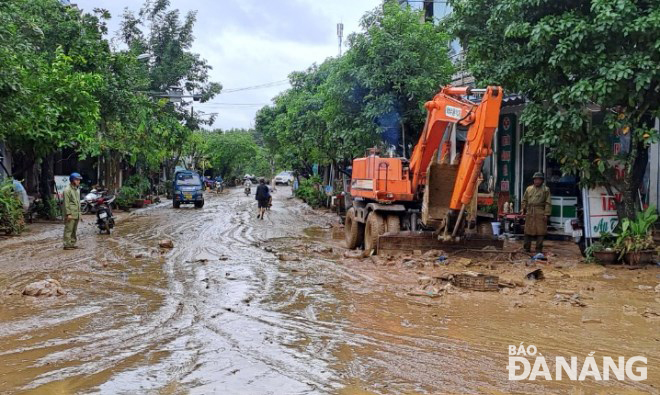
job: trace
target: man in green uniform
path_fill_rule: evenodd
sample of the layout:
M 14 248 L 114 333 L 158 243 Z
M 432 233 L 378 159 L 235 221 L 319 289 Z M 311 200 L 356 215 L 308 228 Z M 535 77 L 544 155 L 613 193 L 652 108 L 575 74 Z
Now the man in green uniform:
M 63 193 L 64 197 L 64 206 L 63 204 L 65 225 L 64 232 L 64 249 L 68 250 L 80 248 L 76 246 L 77 238 L 76 234 L 79 221 L 81 221 L 81 207 L 79 186 L 82 178 L 79 173 L 72 173 L 69 178 L 71 183 L 65 188 Z
M 536 238 L 536 252 L 541 254 L 543 245 L 544 237 L 547 233 L 547 227 L 548 219 L 551 213 L 551 196 L 549 188 L 544 185 L 544 175 L 540 172 L 536 172 L 533 176 L 533 185 L 528 186 L 523 195 L 521 211 L 525 216 L 525 227 L 524 250 L 530 253 L 532 237 Z

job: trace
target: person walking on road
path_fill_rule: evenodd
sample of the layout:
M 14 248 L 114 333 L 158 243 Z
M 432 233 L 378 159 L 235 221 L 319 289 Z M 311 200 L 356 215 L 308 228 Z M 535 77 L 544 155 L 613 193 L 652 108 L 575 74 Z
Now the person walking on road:
M 544 175 L 540 172 L 536 172 L 533 176 L 533 185 L 528 186 L 524 193 L 521 208 L 522 212 L 525 216 L 525 230 L 524 243 L 523 247 L 526 252 L 531 252 L 531 241 L 533 237 L 536 240 L 535 253 L 542 253 L 543 243 L 547 230 L 548 219 L 551 213 L 551 196 L 549 188 L 544 183 Z
M 64 249 L 68 250 L 80 248 L 76 246 L 77 238 L 77 231 L 78 223 L 82 220 L 81 215 L 81 204 L 79 187 L 82 178 L 80 174 L 75 172 L 70 175 L 70 184 L 65 188 L 63 193 L 64 199 L 64 206 L 63 204 L 65 225 L 64 230 Z
M 264 179 L 260 179 L 259 184 L 257 188 L 255 197 L 258 202 L 258 218 L 263 220 L 263 217 L 267 208 L 268 208 L 270 197 L 270 192 L 268 187 L 265 183 Z

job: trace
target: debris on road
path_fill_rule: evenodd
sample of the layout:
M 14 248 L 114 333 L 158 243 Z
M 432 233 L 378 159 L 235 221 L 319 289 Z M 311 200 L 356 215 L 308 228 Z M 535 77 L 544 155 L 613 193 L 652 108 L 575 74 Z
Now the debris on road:
M 434 298 L 447 294 L 454 292 L 454 287 L 451 283 L 447 282 L 439 278 L 433 278 L 429 276 L 421 276 L 418 280 L 419 287 L 415 289 L 408 291 L 406 295 L 413 296 L 418 296 Z
M 499 289 L 498 282 L 499 284 L 499 277 L 470 271 L 461 273 L 454 276 L 452 283 L 456 286 L 463 288 L 479 291 L 498 291 Z
M 27 285 L 22 292 L 23 295 L 28 296 L 36 296 L 34 297 L 43 296 L 62 296 L 68 294 L 61 286 L 60 282 L 56 280 L 52 279 L 48 279 L 34 282 Z
M 527 272 L 526 278 L 529 280 L 542 280 L 545 278 L 542 269 L 537 269 L 533 271 L 528 273 Z
M 647 307 L 643 313 L 640 314 L 645 318 L 650 319 L 660 319 L 660 313 L 657 312 Z
M 364 258 L 364 252 L 359 250 L 348 250 L 343 253 L 344 258 L 348 258 L 357 259 Z
M 286 253 L 281 253 L 277 255 L 279 260 L 284 261 L 300 261 L 301 259 L 297 256 L 292 254 Z
M 428 258 L 433 259 L 437 258 L 438 260 L 440 257 L 444 257 L 445 260 L 446 258 L 446 257 L 443 251 L 434 249 L 432 249 L 427 251 L 423 254 L 424 259 L 425 258 Z
M 554 297 L 554 301 L 553 301 L 555 305 L 564 304 L 569 304 L 573 306 L 580 307 L 584 307 L 588 306 L 581 300 L 581 294 L 575 291 L 557 290 Z
M 159 247 L 165 249 L 170 249 L 174 248 L 174 244 L 172 240 L 168 239 L 164 239 L 159 241 Z

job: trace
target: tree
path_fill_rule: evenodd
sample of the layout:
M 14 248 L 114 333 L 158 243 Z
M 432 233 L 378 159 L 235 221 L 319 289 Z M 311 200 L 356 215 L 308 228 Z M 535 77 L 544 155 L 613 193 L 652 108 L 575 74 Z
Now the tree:
M 408 8 L 404 9 L 395 1 L 387 1 L 384 5 L 364 15 L 361 22 L 364 32 L 351 34 L 348 39 L 349 49 L 337 64 L 336 72 L 331 75 L 325 88 L 330 105 L 326 115 L 331 128 L 341 130 L 344 138 L 348 138 L 356 149 L 351 152 L 352 156 L 363 154 L 365 146 L 360 144 L 362 136 L 377 132 L 387 144 L 402 145 L 416 142 L 421 132 L 425 117 L 423 103 L 431 99 L 441 87 L 449 82 L 453 73 L 453 67 L 448 54 L 450 37 L 441 27 L 428 22 L 420 23 L 421 14 Z M 409 153 L 404 146 L 403 155 Z
M 521 118 L 528 132 L 524 138 L 533 143 L 544 144 L 551 148 L 550 155 L 560 162 L 565 173 L 580 174 L 582 186 L 603 185 L 611 195 L 621 193 L 621 199 L 616 201 L 619 218 L 633 218 L 638 208 L 637 195 L 648 159 L 648 146 L 659 139 L 649 120 L 659 116 L 660 80 L 660 9 L 655 1 L 635 0 L 580 0 L 569 2 L 530 2 L 522 0 L 451 0 L 454 11 L 448 23 L 451 29 L 460 39 L 467 53 L 466 61 L 480 85 L 501 84 L 506 91 L 524 94 L 528 101 Z M 614 152 L 611 142 L 616 137 L 622 140 L 622 151 Z
M 206 156 L 210 159 L 210 162 L 214 169 L 225 179 L 236 178 L 241 178 L 247 173 L 263 176 L 267 175 L 269 168 L 267 160 L 262 148 L 256 144 L 252 131 L 243 129 L 233 129 L 224 132 L 220 130 L 216 130 L 210 133 L 204 135 L 207 140 L 206 145 L 207 152 Z
M 433 24 L 421 22 L 421 14 L 408 8 L 403 9 L 394 1 L 389 1 L 362 18 L 363 32 L 349 36 L 349 48 L 343 57 L 328 59 L 319 65 L 313 65 L 304 71 L 290 73 L 291 88 L 276 97 L 273 106 L 266 106 L 257 113 L 255 127 L 258 138 L 278 161 L 279 165 L 311 174 L 312 164 L 335 164 L 364 154 L 366 148 L 375 145 L 398 145 L 401 153 L 404 134 L 408 144 L 417 140 L 425 119 L 423 103 L 431 99 L 441 86 L 449 82 L 453 69 L 448 54 L 449 35 Z
M 189 12 L 181 19 L 178 9 L 170 10 L 170 0 L 145 1 L 137 16 L 129 11 L 125 11 L 121 27 L 121 36 L 133 57 L 147 53 L 150 57 L 147 73 L 151 95 L 157 96 L 170 91 L 180 92 L 185 95 L 194 95 L 202 102 L 208 101 L 221 91 L 222 87 L 219 83 L 209 81 L 209 73 L 211 66 L 197 54 L 190 51 L 194 38 L 192 31 L 196 18 L 196 12 Z M 156 142 L 160 149 L 139 150 L 143 154 L 158 153 L 157 157 L 145 158 L 148 163 L 160 163 L 164 158 L 175 157 L 174 161 L 169 161 L 168 175 L 181 156 L 183 146 L 190 137 L 192 131 L 205 124 L 209 125 L 213 123 L 213 118 L 204 119 L 192 110 L 193 101 L 185 100 L 180 103 L 166 105 L 161 101 L 151 113 L 142 118 L 140 129 L 154 139 L 146 140 Z
M 57 149 L 65 147 L 81 148 L 94 141 L 96 122 L 99 116 L 99 109 L 94 94 L 101 82 L 99 74 L 88 62 L 85 54 L 101 46 L 98 20 L 88 15 L 80 16 L 76 10 L 62 6 L 58 1 L 3 2 L 0 8 L 0 16 L 3 26 L 0 30 L 0 37 L 8 43 L 0 45 L 0 51 L 8 56 L 0 61 L 0 69 L 7 70 L 0 79 L 0 90 L 7 94 L 0 105 L 0 138 L 5 138 L 13 152 L 20 153 L 26 167 L 41 160 L 41 173 L 40 192 L 46 204 L 50 204 L 52 194 L 53 166 L 53 154 Z

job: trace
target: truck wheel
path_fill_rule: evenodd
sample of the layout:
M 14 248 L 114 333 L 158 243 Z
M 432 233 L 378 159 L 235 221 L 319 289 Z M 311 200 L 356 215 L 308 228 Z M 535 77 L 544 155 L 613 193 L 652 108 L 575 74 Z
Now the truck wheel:
M 204 201 L 200 201 L 202 202 L 195 202 L 195 204 L 194 204 L 196 208 L 202 208 L 204 205 Z
M 346 214 L 345 223 L 345 239 L 347 248 L 354 249 L 361 245 L 363 241 L 364 229 L 364 225 L 360 223 L 356 220 L 356 212 L 355 208 L 350 208 Z
M 399 232 L 401 229 L 401 224 L 400 217 L 397 215 L 388 215 L 387 218 L 386 226 L 387 232 Z
M 373 250 L 377 250 L 378 237 L 386 232 L 386 225 L 385 218 L 380 214 L 376 212 L 371 212 L 368 217 L 366 222 L 365 229 L 365 238 L 364 243 L 365 251 L 369 252 Z

